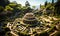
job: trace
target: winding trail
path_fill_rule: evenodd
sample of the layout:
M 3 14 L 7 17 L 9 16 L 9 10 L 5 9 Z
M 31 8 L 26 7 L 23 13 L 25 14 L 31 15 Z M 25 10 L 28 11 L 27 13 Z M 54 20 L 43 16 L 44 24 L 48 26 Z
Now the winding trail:
M 11 31 L 10 33 L 14 35 L 15 36 L 20 36 L 16 34 Z
M 51 36 L 56 35 L 54 34 L 58 32 L 59 31 L 55 31 L 48 36 Z

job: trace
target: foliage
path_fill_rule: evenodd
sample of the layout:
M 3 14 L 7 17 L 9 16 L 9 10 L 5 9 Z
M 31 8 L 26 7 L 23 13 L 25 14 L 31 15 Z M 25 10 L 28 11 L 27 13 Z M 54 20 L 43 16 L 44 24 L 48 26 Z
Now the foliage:
M 57 0 L 55 7 L 55 13 L 58 15 L 60 15 L 60 0 Z
M 54 4 L 52 7 L 52 5 L 48 3 L 47 7 L 46 5 L 46 10 L 48 8 L 53 10 L 54 8 Z
M 0 6 L 3 6 L 4 7 L 10 3 L 8 0 L 0 0 Z
M 4 9 L 1 5 L 0 7 L 0 12 L 3 12 L 4 10 Z
M 4 28 L 3 29 L 0 33 L 0 36 L 5 36 L 8 31 L 9 33 L 10 29 L 6 27 Z
M 52 0 L 52 3 L 54 3 L 54 0 Z
M 16 7 L 17 4 L 16 4 L 12 2 L 8 5 L 13 8 Z
M 9 6 L 6 6 L 5 9 L 5 11 L 12 11 L 14 9 Z
M 45 3 L 45 8 L 47 5 L 47 0 Z
M 45 9 L 45 6 L 43 5 L 40 6 L 41 9 Z
M 28 1 L 26 1 L 25 4 L 26 7 L 29 7 L 30 5 Z

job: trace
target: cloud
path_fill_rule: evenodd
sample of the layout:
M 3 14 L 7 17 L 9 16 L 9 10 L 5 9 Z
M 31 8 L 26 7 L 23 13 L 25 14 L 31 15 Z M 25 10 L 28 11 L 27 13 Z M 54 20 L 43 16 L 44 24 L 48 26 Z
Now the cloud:
M 12 1 L 16 1 L 18 4 L 22 4 L 24 6 L 26 1 L 28 1 L 29 2 L 31 6 L 39 5 L 42 4 L 43 6 L 46 0 L 9 0 L 12 2 Z M 51 0 L 47 0 L 49 2 L 50 1 L 51 3 Z

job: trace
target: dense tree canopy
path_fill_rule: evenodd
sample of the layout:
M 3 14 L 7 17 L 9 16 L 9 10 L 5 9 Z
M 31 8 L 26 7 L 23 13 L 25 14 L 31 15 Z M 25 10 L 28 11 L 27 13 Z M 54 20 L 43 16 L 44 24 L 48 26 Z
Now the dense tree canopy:
M 4 7 L 9 4 L 9 0 L 0 0 L 0 6 L 3 6 Z
M 47 5 L 47 0 L 45 3 L 45 8 Z
M 52 3 L 54 3 L 54 0 L 52 0 Z
M 55 7 L 55 8 L 56 11 L 55 11 L 59 16 L 60 12 L 60 0 L 57 0 Z

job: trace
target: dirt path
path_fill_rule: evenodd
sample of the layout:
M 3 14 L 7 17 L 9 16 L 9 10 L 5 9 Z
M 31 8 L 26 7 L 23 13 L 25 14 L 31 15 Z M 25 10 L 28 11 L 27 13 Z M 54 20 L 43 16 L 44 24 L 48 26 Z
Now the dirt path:
M 48 36 L 52 36 L 56 34 L 55 33 L 59 32 L 57 31 L 54 32 Z
M 20 36 L 11 31 L 10 33 L 14 35 L 15 36 Z

